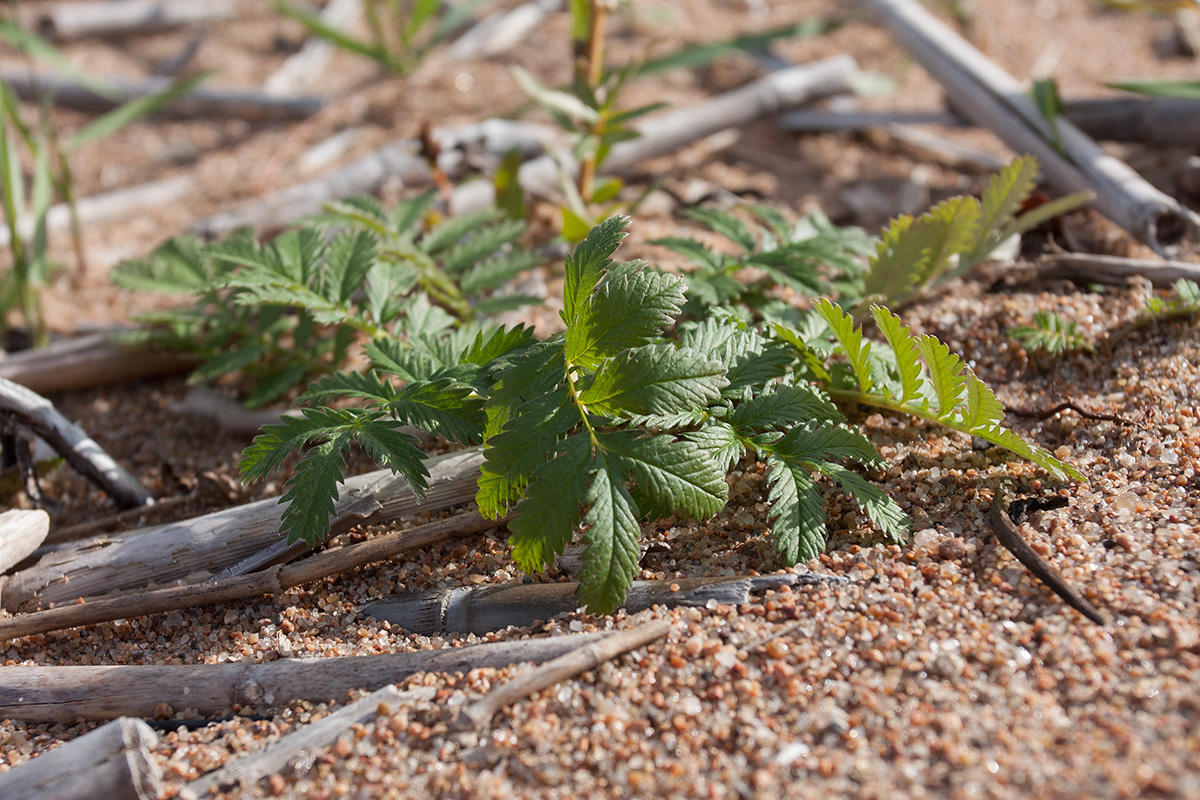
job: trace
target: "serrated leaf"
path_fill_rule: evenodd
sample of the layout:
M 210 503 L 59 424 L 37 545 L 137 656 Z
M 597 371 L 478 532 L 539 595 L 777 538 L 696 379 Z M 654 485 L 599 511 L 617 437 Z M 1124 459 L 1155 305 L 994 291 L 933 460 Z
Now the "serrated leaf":
M 579 424 L 579 417 L 564 388 L 540 396 L 521 406 L 520 413 L 507 421 L 503 430 L 488 438 L 476 497 L 481 513 L 491 518 L 502 516 L 511 504 L 521 497 L 534 472 L 554 450 L 555 442 Z
M 395 389 L 388 383 L 375 376 L 354 371 L 349 373 L 341 372 L 322 377 L 310 386 L 299 399 L 301 403 L 310 404 L 318 402 L 328 402 L 336 398 L 353 397 L 383 403 L 387 403 L 395 397 Z
M 580 393 L 580 400 L 594 413 L 609 416 L 636 415 L 667 415 L 691 411 L 715 401 L 726 384 L 724 367 L 693 350 L 662 344 L 631 349 L 601 363 L 590 385 Z
M 639 507 L 651 517 L 658 518 L 673 514 L 700 519 L 713 515 L 724 507 L 728 491 L 723 464 L 701 449 L 692 441 L 675 439 L 668 435 L 639 436 L 636 431 L 617 431 L 596 436 L 602 450 L 618 459 L 623 468 L 630 471 L 637 483 L 635 495 Z
M 674 320 L 684 302 L 683 281 L 677 277 L 648 270 L 639 270 L 610 274 L 599 286 L 586 306 L 580 308 L 579 313 L 566 332 L 565 354 L 569 362 L 593 369 L 603 359 L 652 341 Z
M 562 317 L 569 327 L 575 325 L 583 312 L 597 284 L 612 264 L 611 257 L 625 236 L 628 218 L 616 216 L 602 222 L 591 230 L 583 241 L 578 244 L 572 254 L 565 260 L 565 276 L 563 294 L 564 306 Z
M 682 434 L 684 439 L 693 443 L 703 452 L 707 453 L 712 460 L 721 465 L 728 471 L 745 452 L 745 447 L 730 424 L 722 421 L 712 421 L 699 429 Z
M 511 416 L 516 413 L 519 407 L 550 391 L 564 380 L 566 367 L 563 355 L 563 336 L 557 335 L 550 339 L 532 346 L 513 357 L 497 376 L 497 382 L 491 387 L 485 407 L 488 417 L 485 439 L 499 432 Z
M 820 470 L 834 478 L 868 516 L 874 524 L 891 537 L 893 541 L 901 542 L 911 527 L 909 519 L 896 502 L 874 485 L 856 473 L 839 465 L 830 463 L 821 463 Z
M 1054 477 L 1061 480 L 1068 478 L 1081 481 L 1085 479 L 1077 468 L 1058 459 L 1042 448 L 1026 441 L 1012 430 L 998 426 L 975 429 L 972 434 L 1007 449 L 1016 454 L 1043 468 Z
M 386 408 L 397 419 L 425 430 L 438 433 L 448 439 L 456 440 L 464 444 L 470 444 L 481 439 L 486 419 L 483 409 L 483 400 L 468 387 L 460 385 L 449 379 L 445 378 L 434 381 L 408 383 L 396 390 Z
M 580 508 L 585 499 L 587 476 L 592 464 L 592 452 L 586 435 L 578 435 L 561 443 L 559 454 L 536 469 L 523 501 L 518 508 L 518 516 L 508 524 L 514 560 L 526 573 L 543 569 L 571 540 L 581 519 Z
M 722 257 L 713 250 L 695 239 L 675 237 L 665 237 L 659 239 L 651 240 L 650 244 L 663 246 L 687 258 L 695 264 L 712 269 L 719 269 L 722 265 Z
M 335 512 L 335 500 L 338 495 L 338 485 L 343 482 L 342 469 L 344 465 L 343 451 L 349 440 L 349 433 L 342 432 L 310 450 L 298 464 L 292 476 L 286 483 L 287 490 L 280 501 L 289 503 L 281 516 L 281 531 L 286 531 L 289 544 L 302 540 L 313 546 L 327 534 L 330 519 Z
M 966 402 L 962 414 L 962 424 L 969 429 L 975 429 L 981 427 L 998 424 L 1004 413 L 1004 407 L 991 390 L 976 377 L 974 373 L 968 370 L 966 374 Z
M 470 234 L 474 234 L 495 222 L 503 215 L 496 209 L 490 208 L 476 212 L 447 218 L 438 223 L 420 238 L 419 246 L 426 254 L 435 255 L 457 244 Z M 489 253 L 496 248 L 492 247 Z
M 345 305 L 351 301 L 352 295 L 362 287 L 370 270 L 374 266 L 377 254 L 377 240 L 372 234 L 363 231 L 338 235 L 330 244 L 322 280 L 325 297 L 336 303 Z
M 756 247 L 756 239 L 744 222 L 736 216 L 714 208 L 702 207 L 687 209 L 687 215 L 703 223 L 716 232 L 724 236 L 737 245 L 745 252 L 751 252 Z
M 482 330 L 477 333 L 471 345 L 462 356 L 462 360 L 467 363 L 485 365 L 503 356 L 509 355 L 532 346 L 537 341 L 531 328 L 521 323 L 510 329 L 503 326 L 495 326 L 487 330 Z
M 279 368 L 270 370 L 259 377 L 257 384 L 243 402 L 244 406 L 251 409 L 259 407 L 280 397 L 302 381 L 312 370 L 312 365 L 302 361 L 291 363 Z
M 583 540 L 586 545 L 579 574 L 581 599 L 590 612 L 604 614 L 615 610 L 623 601 L 636 573 L 639 555 L 638 544 L 641 532 L 638 522 L 639 513 L 635 501 L 620 479 L 620 467 L 609 463 L 603 451 L 595 454 L 591 465 L 593 472 L 586 496 L 588 509 L 582 521 L 584 527 Z
M 843 417 L 832 404 L 815 388 L 807 384 L 794 386 L 779 384 L 768 387 L 761 393 L 739 403 L 729 418 L 729 424 L 739 431 L 752 432 L 785 428 L 804 423 L 821 422 L 839 422 Z
M 772 534 L 779 554 L 785 565 L 789 566 L 817 557 L 824 550 L 826 514 L 823 501 L 811 476 L 803 467 L 791 464 L 775 455 L 768 455 L 766 460 L 768 485 L 769 517 L 772 521 Z
M 542 258 L 537 252 L 526 250 L 518 250 L 513 252 L 478 261 L 468 268 L 461 277 L 460 284 L 464 293 L 472 294 L 487 289 L 500 287 L 522 272 L 529 270 L 541 263 Z
M 813 306 L 829 325 L 856 377 L 860 390 L 864 393 L 870 393 L 873 383 L 870 366 L 870 356 L 871 342 L 863 339 L 861 328 L 855 326 L 852 318 L 826 298 L 819 298 Z
M 442 268 L 449 276 L 460 276 L 468 269 L 496 254 L 505 246 L 516 241 L 525 229 L 523 220 L 502 219 L 485 225 L 477 222 L 477 227 L 472 228 L 469 236 L 464 236 L 441 254 Z
M 872 444 L 863 434 L 844 425 L 831 422 L 824 422 L 815 425 L 794 427 L 770 446 L 770 450 L 791 461 L 815 463 L 829 459 L 850 459 L 867 465 L 880 466 L 885 463 Z
M 901 395 L 895 399 L 902 403 L 906 403 L 923 398 L 923 387 L 917 342 L 910 329 L 901 322 L 900 318 L 889 310 L 879 305 L 873 305 L 870 310 L 894 354 Z
M 330 409 L 303 409 L 301 416 L 283 416 L 280 423 L 263 426 L 263 430 L 243 453 L 239 466 L 243 480 L 247 482 L 253 482 L 264 479 L 271 471 L 279 467 L 289 454 L 305 446 L 312 440 L 332 431 L 346 427 L 354 421 L 351 415 Z
M 169 239 L 144 258 L 121 263 L 112 273 L 112 280 L 118 287 L 172 294 L 196 293 L 205 288 L 213 276 L 214 262 L 205 255 L 200 240 L 190 236 L 179 236 Z
M 1038 171 L 1037 160 L 1031 156 L 1024 156 L 1015 159 L 993 176 L 981 196 L 981 216 L 974 243 L 969 249 L 966 258 L 973 263 L 983 259 L 1003 237 L 998 235 L 1011 224 L 1020 208 L 1035 188 Z
M 938 412 L 941 417 L 948 417 L 961 402 L 965 381 L 964 373 L 965 366 L 958 356 L 950 352 L 949 347 L 933 336 L 927 334 L 918 338 L 917 347 L 928 370 L 931 384 L 935 391 L 938 403 Z

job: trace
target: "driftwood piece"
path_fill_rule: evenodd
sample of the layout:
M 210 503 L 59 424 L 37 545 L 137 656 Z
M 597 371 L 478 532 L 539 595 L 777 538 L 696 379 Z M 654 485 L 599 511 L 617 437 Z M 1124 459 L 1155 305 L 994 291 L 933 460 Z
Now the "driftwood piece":
M 142 720 L 123 717 L 115 720 L 0 774 L 0 797 L 45 800 L 157 800 L 162 791 L 161 772 L 149 750 L 157 744 L 157 735 Z
M 24 614 L 8 619 L 0 619 L 0 640 L 148 614 L 283 592 L 287 588 L 339 574 L 370 563 L 387 559 L 403 552 L 478 533 L 500 524 L 472 512 L 424 524 L 408 530 L 385 535 L 368 541 L 324 552 L 293 565 L 274 565 L 263 571 L 210 581 L 197 585 L 182 585 L 98 599 L 91 602 L 66 604 L 52 609 Z
M 45 37 L 59 40 L 150 33 L 201 22 L 227 19 L 232 16 L 237 4 L 235 0 L 173 0 L 166 2 L 159 0 L 104 0 L 104 2 L 58 2 L 40 14 L 37 23 L 38 32 Z
M 1100 140 L 1138 142 L 1162 145 L 1191 145 L 1200 140 L 1200 100 L 1185 98 L 1107 98 L 1063 99 L 1063 114 L 1087 135 Z M 815 133 L 861 131 L 874 128 L 890 128 L 895 125 L 936 125 L 955 128 L 970 124 L 952 110 L 867 112 L 861 111 L 822 111 L 800 110 L 781 116 L 779 122 L 781 129 L 797 133 Z
M 456 587 L 393 595 L 366 605 L 362 613 L 366 616 L 390 622 L 418 635 L 433 635 L 446 632 L 485 634 L 512 626 L 527 626 L 579 608 L 578 582 L 536 584 L 508 584 L 474 587 Z M 806 573 L 750 577 L 684 578 L 669 580 L 633 581 L 623 607 L 632 614 L 656 605 L 705 607 L 711 604 L 741 605 L 748 602 L 752 593 L 782 586 L 838 580 L 834 577 Z
M 1062 192 L 1089 190 L 1095 194 L 1093 206 L 1159 253 L 1171 254 L 1187 241 L 1200 237 L 1200 217 L 1152 186 L 1126 165 L 1107 153 L 1068 120 L 1058 119 L 1056 135 L 1019 82 L 912 0 L 869 0 L 868 5 L 897 41 L 940 82 L 951 102 L 974 122 L 993 131 L 1014 150 L 1036 155 L 1049 182 Z
M 0 76 L 22 100 L 38 102 L 48 99 L 59 106 L 87 112 L 105 112 L 119 105 L 166 89 L 173 83 L 170 79 L 159 76 L 140 78 L 108 78 L 103 82 L 110 91 L 103 95 L 64 76 L 6 69 L 0 71 Z M 258 121 L 273 121 L 306 118 L 320 110 L 326 101 L 319 97 L 271 97 L 260 92 L 208 86 L 194 89 L 173 102 L 159 113 L 177 116 L 222 116 Z
M 703 138 L 823 97 L 850 91 L 853 80 L 858 73 L 856 62 L 849 55 L 840 55 L 798 66 L 777 70 L 749 84 L 690 107 L 661 114 L 635 126 L 641 137 L 614 145 L 601 167 L 605 174 L 626 174 L 644 160 L 666 155 Z M 523 164 L 517 177 L 525 191 L 540 194 L 557 192 L 562 171 L 573 174 L 579 167 L 567 154 L 541 156 Z M 477 181 L 456 187 L 449 202 L 453 213 L 465 213 L 494 204 L 494 187 L 489 183 Z
M 1177 280 L 1185 279 L 1200 283 L 1200 263 L 1164 260 L 1138 259 L 1094 254 L 1060 253 L 1045 256 L 1038 265 L 1038 272 L 1041 277 L 1064 278 L 1091 283 L 1122 285 L 1131 277 L 1147 278 L 1156 288 L 1168 288 Z
M 46 511 L 40 509 L 34 510 L 11 509 L 0 514 L 0 574 L 22 561 L 36 550 L 46 538 L 49 530 L 49 516 Z
M 667 620 L 656 620 L 636 627 L 605 636 L 599 640 L 587 643 L 575 650 L 552 660 L 529 672 L 505 683 L 489 692 L 484 698 L 462 709 L 455 720 L 459 728 L 482 730 L 501 709 L 595 667 L 630 650 L 645 646 L 665 636 L 673 629 Z
M 0 378 L 14 382 L 42 395 L 89 388 L 134 380 L 179 374 L 196 367 L 196 358 L 184 352 L 122 345 L 107 334 L 90 334 L 53 343 L 46 347 L 23 351 L 0 359 Z
M 12 611 L 29 602 L 58 603 L 187 579 L 202 580 L 282 539 L 279 528 L 283 506 L 274 497 L 252 503 L 146 529 L 91 537 L 48 552 L 33 567 L 0 579 L 0 606 Z M 341 489 L 329 535 L 338 536 L 356 525 L 388 522 L 424 510 L 441 511 L 470 501 L 475 496 L 475 481 L 483 457 L 479 449 L 461 451 L 432 465 L 425 501 L 419 501 L 405 480 L 384 469 L 348 479 Z
M 464 647 L 375 655 L 196 665 L 0 667 L 0 717 L 36 722 L 70 722 L 126 716 L 152 716 L 162 703 L 177 711 L 190 710 L 201 716 L 228 713 L 235 704 L 263 709 L 302 700 L 323 701 L 342 699 L 349 690 L 379 688 L 421 672 L 464 673 L 481 668 L 499 668 L 526 661 L 538 663 L 559 657 L 603 636 L 599 634 L 580 634 L 545 638 L 494 642 Z
M 76 199 L 76 214 L 81 226 L 92 225 L 123 219 L 143 211 L 170 206 L 195 191 L 195 181 L 187 175 L 173 177 Z M 66 203 L 57 203 L 47 210 L 46 225 L 49 232 L 66 231 L 70 226 L 70 209 Z M 0 248 L 7 247 L 11 241 L 11 231 L 5 226 L 0 229 Z M 33 221 L 25 216 L 19 224 L 29 226 Z
M 283 97 L 295 95 L 307 89 L 313 81 L 321 76 L 326 64 L 336 51 L 336 46 L 327 40 L 314 36 L 308 38 L 298 51 L 287 58 L 281 66 L 266 79 L 263 85 L 264 94 L 275 97 Z M 362 0 L 330 0 L 319 14 L 320 21 L 331 28 L 339 30 L 348 29 L 362 17 Z
M 426 687 L 402 692 L 393 685 L 387 685 L 354 702 L 259 749 L 227 763 L 223 766 L 187 784 L 186 788 L 200 797 L 214 790 L 227 791 L 238 786 L 248 786 L 269 775 L 283 772 L 289 764 L 304 754 L 314 754 L 327 748 L 340 738 L 355 724 L 365 724 L 380 715 L 381 709 L 386 707 L 390 713 L 405 705 L 432 699 L 436 693 L 435 687 Z
M 151 494 L 81 429 L 63 417 L 47 399 L 16 383 L 0 378 L 0 426 L 11 429 L 25 429 L 40 437 L 67 461 L 73 468 L 105 491 L 123 507 L 133 507 L 145 504 L 152 500 Z

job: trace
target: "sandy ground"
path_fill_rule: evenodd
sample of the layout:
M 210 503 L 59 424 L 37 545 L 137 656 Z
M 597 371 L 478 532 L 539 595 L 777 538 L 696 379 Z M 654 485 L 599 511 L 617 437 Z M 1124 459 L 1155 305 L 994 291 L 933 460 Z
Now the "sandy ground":
M 997 265 L 904 312 L 907 324 L 946 340 L 1013 409 L 1037 412 L 1065 399 L 1120 420 L 1088 420 L 1073 412 L 1011 419 L 1014 428 L 1081 468 L 1088 482 L 1057 487 L 1035 468 L 931 427 L 877 415 L 855 417 L 891 464 L 880 482 L 913 518 L 913 540 L 902 546 L 881 545 L 849 501 L 830 490 L 831 552 L 805 567 L 847 577 L 852 584 L 767 592 L 748 605 L 595 617 L 578 614 L 488 638 L 623 628 L 656 616 L 673 621 L 669 638 L 507 708 L 477 741 L 430 726 L 434 708 L 461 705 L 529 667 L 413 678 L 439 691 L 431 703 L 382 715 L 334 747 L 232 797 L 360 797 L 1188 797 L 1200 796 L 1200 629 L 1195 606 L 1200 573 L 1200 337 L 1194 320 L 1140 329 L 1110 347 L 1107 336 L 1140 311 L 1148 290 L 1030 280 L 1028 270 Z M 110 287 L 104 270 L 234 201 L 302 179 L 299 154 L 343 128 L 362 128 L 344 161 L 431 124 L 478 120 L 522 105 L 507 65 L 519 63 L 552 84 L 569 78 L 568 22 L 560 13 L 504 57 L 420 72 L 406 83 L 379 80 L 369 66 L 342 54 L 314 87 L 324 93 L 354 92 L 355 101 L 302 126 L 223 120 L 154 120 L 82 149 L 73 159 L 81 196 L 173 174 L 192 175 L 199 190 L 188 202 L 87 231 L 91 271 L 63 273 L 48 291 L 48 315 L 58 333 L 121 321 L 159 301 Z M 3 665 L 210 663 L 406 651 L 471 643 L 476 636 L 415 637 L 361 615 L 363 603 L 391 592 L 520 579 L 499 530 L 285 594 L 2 642 Z M 724 151 L 693 150 L 649 167 L 680 198 L 724 190 L 800 213 L 820 207 L 838 222 L 875 228 L 917 197 L 922 203 L 979 186 L 979 180 L 880 136 L 824 135 L 795 140 L 765 123 L 748 128 Z M 972 4 L 971 37 L 1018 78 L 1055 76 L 1065 96 L 1107 95 L 1103 82 L 1128 77 L 1195 77 L 1196 60 L 1162 54 L 1172 19 L 1114 12 L 1082 0 Z M 72 393 L 55 401 L 156 493 L 194 495 L 173 513 L 195 513 L 259 496 L 230 480 L 246 439 L 171 410 L 188 390 L 181 378 Z M 648 524 L 641 578 L 775 572 L 761 464 L 743 463 L 730 475 L 731 503 L 716 519 Z M 639 4 L 616 19 L 614 59 L 767 28 L 838 9 L 825 2 L 695 2 Z M 155 756 L 174 797 L 186 781 L 321 716 L 347 697 L 280 708 L 251 708 L 196 730 L 166 724 Z M 234 23 L 209 25 L 195 68 L 222 66 L 222 83 L 254 88 L 301 42 L 300 30 L 252 3 Z M 876 28 L 853 20 L 824 37 L 783 43 L 776 53 L 795 62 L 843 52 L 896 81 L 896 91 L 865 101 L 870 107 L 925 109 L 939 101 L 937 87 Z M 1067 509 L 1033 515 L 1023 529 L 1035 549 L 1106 614 L 1108 625 L 1093 626 L 1042 587 L 993 539 L 985 514 L 997 491 L 1011 497 L 1050 490 L 1069 498 Z M 66 46 L 71 62 L 99 74 L 137 74 L 187 41 L 186 33 Z M 661 98 L 681 106 L 746 80 L 757 67 L 737 58 L 698 72 L 674 72 L 631 86 L 630 104 Z M 1040 308 L 1076 321 L 1099 349 L 1051 360 L 1030 355 L 1004 335 Z M 22 763 L 97 726 L 0 722 L 0 769 Z M 646 240 L 692 230 L 665 192 L 636 220 L 623 257 L 666 258 Z M 113 513 L 104 495 L 61 473 L 48 486 L 63 505 L 54 524 L 73 524 Z M 1186 151 L 1120 150 L 1168 191 Z M 1138 252 L 1127 238 L 1077 218 L 1079 229 L 1108 250 Z M 846 190 L 870 186 L 882 201 L 857 210 Z M 1004 153 L 984 132 L 950 132 L 945 135 Z M 88 118 L 65 112 L 57 117 L 68 130 Z

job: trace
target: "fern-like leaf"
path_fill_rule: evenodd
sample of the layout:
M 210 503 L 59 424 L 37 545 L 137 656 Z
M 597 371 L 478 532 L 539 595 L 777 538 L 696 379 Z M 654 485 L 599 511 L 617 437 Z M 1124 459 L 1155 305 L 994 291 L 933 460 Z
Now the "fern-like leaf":
M 788 462 L 772 453 L 766 458 L 768 486 L 769 517 L 772 521 L 772 532 L 778 553 L 785 564 L 792 565 L 814 558 L 824 551 L 826 514 L 823 501 L 811 476 L 805 468 Z
M 819 298 L 814 307 L 829 325 L 856 377 L 861 392 L 869 393 L 873 386 L 870 362 L 871 341 L 864 339 L 861 328 L 856 327 L 851 317 L 825 298 Z

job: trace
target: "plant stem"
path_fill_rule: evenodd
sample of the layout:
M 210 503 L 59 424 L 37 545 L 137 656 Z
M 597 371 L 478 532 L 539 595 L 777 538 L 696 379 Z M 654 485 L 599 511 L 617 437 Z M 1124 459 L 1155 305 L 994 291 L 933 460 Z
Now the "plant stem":
M 588 38 L 585 63 L 579 66 L 589 91 L 595 94 L 599 91 L 603 80 L 604 54 L 604 44 L 608 18 L 613 10 L 613 3 L 609 0 L 589 0 L 589 21 Z M 580 195 L 585 205 L 591 203 L 597 168 L 598 146 L 588 150 L 580 167 L 578 186 Z M 588 132 L 598 138 L 603 135 L 605 124 L 604 116 L 602 113 Z

